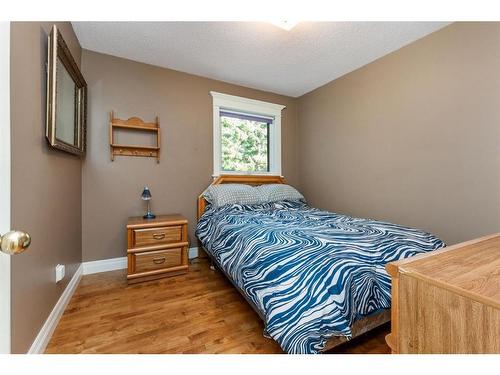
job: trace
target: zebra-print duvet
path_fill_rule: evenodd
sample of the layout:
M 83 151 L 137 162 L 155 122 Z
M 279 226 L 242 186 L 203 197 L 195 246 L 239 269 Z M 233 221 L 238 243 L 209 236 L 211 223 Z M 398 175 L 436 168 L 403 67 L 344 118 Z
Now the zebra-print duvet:
M 334 335 L 351 337 L 350 327 L 356 319 L 390 307 L 390 279 L 384 268 L 385 263 L 446 246 L 441 240 L 422 231 L 384 222 L 347 216 L 314 209 L 299 201 L 283 201 L 252 206 L 233 204 L 214 209 L 208 208 L 199 221 L 196 233 L 203 245 L 224 269 L 231 279 L 253 303 L 265 318 L 266 331 L 287 353 L 316 353 L 322 350 L 327 340 Z

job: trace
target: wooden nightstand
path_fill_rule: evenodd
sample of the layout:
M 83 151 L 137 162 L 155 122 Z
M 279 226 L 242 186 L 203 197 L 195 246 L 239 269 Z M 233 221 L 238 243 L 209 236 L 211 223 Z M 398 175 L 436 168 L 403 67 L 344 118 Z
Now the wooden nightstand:
M 187 219 L 181 215 L 174 214 L 172 215 L 164 215 L 158 216 L 154 219 L 144 219 L 141 217 L 133 217 L 129 218 L 127 226 L 128 250 L 128 268 L 127 277 L 128 283 L 133 283 L 171 276 L 188 272 L 188 254 Z

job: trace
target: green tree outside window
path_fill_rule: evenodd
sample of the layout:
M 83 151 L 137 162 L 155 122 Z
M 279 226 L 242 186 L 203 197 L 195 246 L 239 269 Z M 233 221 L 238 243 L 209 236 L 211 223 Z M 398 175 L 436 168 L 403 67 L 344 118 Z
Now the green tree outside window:
M 245 119 L 222 116 L 220 117 L 221 139 L 221 167 L 223 171 L 254 172 L 265 172 L 269 171 L 269 128 L 267 123 Z

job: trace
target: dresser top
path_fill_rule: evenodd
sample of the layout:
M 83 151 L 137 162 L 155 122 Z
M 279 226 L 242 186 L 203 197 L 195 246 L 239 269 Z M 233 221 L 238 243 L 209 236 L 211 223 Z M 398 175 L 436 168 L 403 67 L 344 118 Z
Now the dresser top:
M 470 296 L 474 295 L 479 300 L 484 299 L 500 307 L 500 234 L 495 234 L 448 247 L 435 251 L 402 260 L 388 265 L 387 270 L 393 277 L 395 273 L 410 274 L 448 289 L 459 290 Z
M 145 219 L 141 216 L 137 217 L 131 217 L 128 219 L 127 228 L 143 228 L 163 226 L 176 225 L 186 224 L 188 223 L 187 219 L 183 216 L 179 214 L 170 214 L 168 215 L 158 215 L 153 219 Z

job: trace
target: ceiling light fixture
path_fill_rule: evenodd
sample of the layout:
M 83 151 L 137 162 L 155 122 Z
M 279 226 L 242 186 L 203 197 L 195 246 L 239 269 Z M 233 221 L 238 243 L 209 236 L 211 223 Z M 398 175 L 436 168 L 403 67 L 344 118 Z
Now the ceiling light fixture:
M 299 21 L 281 20 L 283 21 L 271 21 L 270 23 L 274 25 L 287 31 L 289 31 L 299 23 Z

